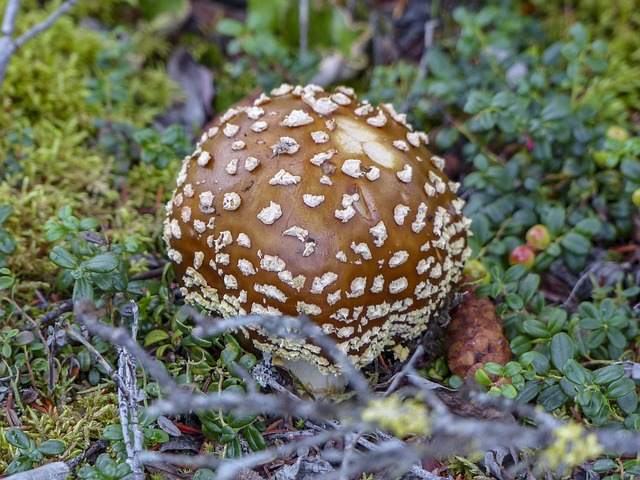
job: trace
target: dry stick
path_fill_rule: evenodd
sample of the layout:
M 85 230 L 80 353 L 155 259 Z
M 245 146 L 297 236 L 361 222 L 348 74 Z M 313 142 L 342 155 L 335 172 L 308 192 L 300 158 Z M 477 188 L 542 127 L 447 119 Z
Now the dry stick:
M 334 440 L 344 436 L 344 429 L 323 432 L 314 436 L 262 451 L 246 455 L 238 459 L 222 460 L 212 455 L 201 455 L 197 456 L 178 454 L 173 454 L 145 451 L 141 453 L 140 460 L 145 464 L 178 464 L 195 468 L 217 468 L 216 479 L 220 480 L 236 478 L 237 474 L 242 470 L 254 468 L 260 465 L 273 461 L 276 457 L 290 455 L 302 448 L 316 447 L 330 440 Z
M 382 396 L 387 397 L 392 393 L 396 391 L 402 380 L 408 375 L 414 372 L 413 365 L 424 355 L 425 351 L 423 346 L 419 345 L 410 359 L 407 363 L 393 378 L 391 383 Z
M 101 363 L 107 374 L 114 382 L 119 391 L 121 390 L 128 394 L 128 391 L 123 380 L 120 376 L 104 357 L 81 335 L 74 331 L 69 325 L 65 324 L 63 328 L 67 333 L 69 335 L 83 345 L 91 353 L 92 357 Z
M 354 472 L 349 467 L 350 462 L 353 460 L 354 456 L 357 452 L 355 449 L 357 445 L 362 444 L 361 439 L 366 433 L 368 429 L 363 429 L 354 434 L 349 435 L 350 438 L 346 438 L 343 459 L 341 463 L 340 472 L 339 476 L 340 480 L 347 480 Z M 382 396 L 387 397 L 393 393 L 398 387 L 403 378 L 413 370 L 413 365 L 424 355 L 424 348 L 420 344 L 410 359 L 396 375 L 394 375 L 392 382 Z
M 20 6 L 19 0 L 9 0 L 5 9 L 2 25 L 2 36 L 0 39 L 0 88 L 3 82 L 9 62 L 13 54 L 27 42 L 53 25 L 57 19 L 68 12 L 79 0 L 67 0 L 62 4 L 42 23 L 33 27 L 15 40 L 12 38 L 15 30 L 15 24 Z
M 138 422 L 138 392 L 136 378 L 136 367 L 135 360 L 126 347 L 116 345 L 119 359 L 119 373 L 123 381 L 126 392 L 118 388 L 118 397 L 119 411 L 125 446 L 127 453 L 127 463 L 131 466 L 132 476 L 135 480 L 144 480 L 144 472 L 137 455 L 143 450 L 143 434 Z M 137 304 L 131 300 L 133 322 L 131 334 L 131 338 L 136 339 L 139 321 L 139 310 Z M 133 443 L 132 445 L 130 433 L 133 433 Z
M 531 418 L 538 423 L 538 427 L 528 427 L 513 423 L 462 418 L 455 415 L 434 395 L 429 385 L 413 380 L 419 377 L 409 364 L 405 375 L 416 387 L 432 410 L 430 416 L 433 437 L 438 441 L 428 445 L 414 445 L 412 449 L 393 437 L 351 464 L 344 467 L 342 473 L 360 471 L 395 464 L 423 478 L 430 478 L 428 473 L 416 466 L 416 459 L 422 457 L 433 457 L 471 449 L 489 450 L 506 444 L 519 448 L 543 448 L 551 444 L 556 429 L 565 425 L 548 414 L 537 412 L 534 408 L 503 399 L 502 410 L 514 412 L 523 417 Z M 328 425 L 338 425 L 338 429 L 322 433 L 320 438 L 306 439 L 313 445 L 318 445 L 325 437 L 340 438 L 359 431 L 364 427 L 358 423 L 344 427 L 326 419 L 335 418 L 360 418 L 360 409 L 366 405 L 362 398 L 355 404 L 334 404 L 306 401 L 292 397 L 259 394 L 241 395 L 224 392 L 204 395 L 195 395 L 179 390 L 172 378 L 132 340 L 126 331 L 96 323 L 85 313 L 80 315 L 89 329 L 115 344 L 126 346 L 147 370 L 154 369 L 159 377 L 166 377 L 158 382 L 169 390 L 169 398 L 155 402 L 150 408 L 150 413 L 182 413 L 189 411 L 220 409 L 226 410 L 233 409 L 239 412 L 264 411 L 301 417 L 322 419 Z M 598 439 L 606 449 L 622 453 L 631 453 L 640 449 L 640 436 L 625 432 L 597 431 Z M 232 472 L 266 461 L 267 455 L 282 455 L 287 449 L 277 448 L 266 453 L 249 456 L 242 462 L 226 461 L 219 467 L 225 478 L 230 478 Z M 220 321 L 226 324 L 236 326 L 264 322 L 265 317 L 253 317 Z M 158 456 L 147 452 L 142 452 L 139 459 L 144 462 L 156 461 L 160 458 L 170 461 L 171 457 Z M 487 404 L 498 401 L 485 395 L 477 398 Z M 211 460 L 196 459 L 191 463 L 212 465 Z M 296 449 L 307 443 L 292 442 L 288 449 Z M 201 327 L 200 331 L 213 331 L 216 327 Z M 295 324 L 284 321 L 285 329 Z M 358 438 L 358 444 L 362 445 L 364 439 Z
M 351 387 L 364 399 L 371 398 L 371 393 L 369 385 L 365 378 L 342 351 L 338 349 L 336 343 L 306 316 L 295 317 L 283 316 L 276 317 L 255 315 L 248 315 L 225 319 L 214 318 L 201 315 L 191 308 L 191 316 L 198 326 L 194 329 L 193 334 L 202 337 L 215 336 L 227 331 L 258 324 L 264 328 L 269 334 L 277 337 L 312 340 L 314 344 L 327 352 L 330 358 L 340 367 Z
M 97 313 L 90 302 L 82 301 L 77 301 L 74 307 L 74 313 L 75 319 L 86 327 L 92 334 L 97 335 L 116 346 L 125 347 L 143 366 L 148 373 L 165 389 L 177 388 L 176 384 L 172 377 L 167 373 L 162 364 L 149 356 L 146 351 L 135 342 L 124 328 L 117 328 L 100 322 Z
M 57 305 L 54 309 L 49 312 L 38 317 L 38 321 L 41 326 L 45 326 L 53 321 L 58 319 L 63 313 L 71 312 L 73 309 L 73 304 L 72 300 L 64 300 Z

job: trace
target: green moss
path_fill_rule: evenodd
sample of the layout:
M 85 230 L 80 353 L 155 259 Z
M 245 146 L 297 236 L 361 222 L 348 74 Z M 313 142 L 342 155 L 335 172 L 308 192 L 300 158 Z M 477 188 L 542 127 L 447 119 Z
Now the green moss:
M 150 244 L 154 242 L 161 222 L 156 210 L 169 195 L 172 172 L 135 164 L 135 159 L 125 158 L 126 165 L 134 164 L 131 176 L 115 177 L 116 160 L 106 154 L 99 143 L 99 124 L 125 123 L 136 128 L 147 126 L 155 116 L 168 107 L 177 89 L 161 70 L 143 66 L 140 58 L 130 55 L 130 46 L 114 33 L 93 31 L 83 27 L 74 16 L 67 15 L 60 18 L 51 28 L 27 43 L 12 57 L 3 86 L 0 114 L 0 151 L 7 152 L 0 160 L 0 203 L 12 205 L 14 212 L 5 225 L 18 244 L 16 252 L 8 259 L 8 264 L 16 276 L 23 281 L 52 282 L 53 267 L 48 258 L 48 246 L 43 239 L 43 225 L 64 205 L 71 205 L 82 217 L 95 217 L 116 238 L 137 233 Z M 18 35 L 43 21 L 55 5 L 46 10 L 36 7 L 35 2 L 24 2 L 16 27 Z M 123 2 L 107 2 L 105 13 Z M 7 1 L 0 1 L 1 10 Z
M 64 442 L 69 449 L 69 457 L 71 458 L 81 453 L 92 445 L 97 439 L 101 438 L 104 426 L 118 422 L 117 399 L 115 393 L 105 394 L 101 391 L 95 391 L 88 394 L 78 396 L 72 404 L 52 409 L 45 415 L 31 407 L 27 406 L 21 417 L 22 424 L 29 436 L 38 444 L 46 440 L 56 439 Z M 6 425 L 0 428 L 0 472 L 4 470 L 17 454 L 17 449 L 8 444 L 5 439 Z

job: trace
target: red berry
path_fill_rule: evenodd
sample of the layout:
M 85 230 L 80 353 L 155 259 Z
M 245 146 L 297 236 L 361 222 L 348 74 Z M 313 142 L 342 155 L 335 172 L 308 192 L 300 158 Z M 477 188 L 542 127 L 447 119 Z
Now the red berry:
M 522 245 L 514 248 L 511 252 L 509 256 L 509 265 L 522 265 L 528 269 L 532 267 L 534 263 L 535 259 L 535 255 L 533 251 L 527 245 Z
M 526 238 L 528 245 L 537 250 L 546 250 L 549 246 L 551 242 L 551 236 L 549 231 L 547 227 L 543 225 L 539 224 L 532 227 L 528 230 L 526 234 Z

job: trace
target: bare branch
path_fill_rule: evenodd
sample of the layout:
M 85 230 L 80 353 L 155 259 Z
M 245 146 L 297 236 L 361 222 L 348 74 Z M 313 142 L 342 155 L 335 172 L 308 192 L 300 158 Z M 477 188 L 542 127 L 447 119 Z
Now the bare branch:
M 25 43 L 44 31 L 50 28 L 55 22 L 59 18 L 68 12 L 79 0 L 67 0 L 42 23 L 33 27 L 15 40 L 15 48 L 18 49 L 24 45 Z
M 295 317 L 282 316 L 274 317 L 255 315 L 240 316 L 228 319 L 221 319 L 204 316 L 191 309 L 191 316 L 198 326 L 193 331 L 194 335 L 202 337 L 215 336 L 227 331 L 258 324 L 275 337 L 312 340 L 314 344 L 326 351 L 333 362 L 340 367 L 351 387 L 363 398 L 371 398 L 371 393 L 369 385 L 364 377 L 342 351 L 338 349 L 336 343 L 321 330 L 318 326 L 305 316 Z
M 20 5 L 19 0 L 9 0 L 5 9 L 2 24 L 2 37 L 0 37 L 0 88 L 4 80 L 9 62 L 14 53 L 28 41 L 51 27 L 57 19 L 68 12 L 79 0 L 67 0 L 62 4 L 43 22 L 33 27 L 16 39 L 12 38 L 15 31 L 15 25 Z
M 19 0 L 9 0 L 7 4 L 3 18 L 1 30 L 1 34 L 6 37 L 12 37 L 14 33 L 15 29 L 15 24 L 19 10 L 20 6 Z

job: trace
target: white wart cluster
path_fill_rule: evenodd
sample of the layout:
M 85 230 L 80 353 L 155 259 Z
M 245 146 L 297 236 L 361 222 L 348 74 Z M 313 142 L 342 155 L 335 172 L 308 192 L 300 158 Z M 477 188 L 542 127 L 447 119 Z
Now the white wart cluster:
M 470 221 L 462 215 L 463 201 L 456 196 L 457 184 L 449 181 L 443 171 L 444 161 L 427 150 L 427 134 L 413 130 L 391 106 L 356 102 L 353 89 L 339 87 L 332 94 L 313 84 L 305 87 L 284 85 L 253 101 L 253 105 L 234 107 L 221 117 L 220 124 L 204 134 L 193 154 L 184 160 L 173 199 L 168 203 L 164 234 L 186 301 L 223 314 L 307 315 L 330 335 L 359 368 L 369 363 L 384 349 L 403 350 L 403 343 L 418 336 L 460 277 L 463 264 L 469 255 L 467 233 Z M 247 332 L 256 347 L 287 359 L 314 363 L 325 372 L 337 373 L 337 368 L 324 358 L 312 339 L 296 341 L 268 337 L 258 325 Z

